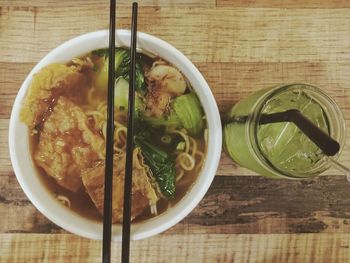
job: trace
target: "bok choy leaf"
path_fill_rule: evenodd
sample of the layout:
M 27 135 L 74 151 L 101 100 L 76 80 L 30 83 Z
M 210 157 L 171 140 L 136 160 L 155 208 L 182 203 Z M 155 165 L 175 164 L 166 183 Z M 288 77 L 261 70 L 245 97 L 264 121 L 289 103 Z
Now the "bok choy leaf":
M 163 196 L 169 199 L 174 198 L 175 194 L 175 179 L 176 173 L 174 164 L 167 153 L 158 147 L 146 141 L 144 137 L 138 136 L 134 138 L 136 146 L 140 147 L 142 155 L 143 155 L 146 165 L 148 165 L 156 181 Z
M 121 77 L 128 81 L 129 80 L 130 62 L 130 55 L 128 50 L 124 48 L 116 48 L 115 57 L 115 64 L 116 78 Z M 97 75 L 96 82 L 97 87 L 101 90 L 107 90 L 108 82 L 108 49 L 100 49 L 92 52 L 92 54 L 98 56 L 103 57 L 102 64 L 99 71 Z M 140 62 L 140 58 L 138 55 L 136 63 L 136 77 L 135 82 L 136 86 L 135 87 L 136 91 L 143 93 L 145 92 L 145 88 L 144 73 L 141 66 Z
M 115 87 L 114 97 L 115 99 L 115 107 L 117 110 L 126 111 L 128 110 L 128 104 L 129 86 L 129 82 L 122 77 L 120 77 L 116 80 Z M 136 92 L 135 97 L 135 109 L 137 113 L 139 113 L 143 111 L 145 107 L 144 103 L 143 102 L 140 98 L 138 92 Z
M 204 126 L 204 122 L 203 118 L 204 114 L 200 102 L 195 93 L 192 92 L 178 97 L 174 100 L 173 107 L 179 120 L 184 128 L 189 132 L 189 134 L 194 136 L 199 134 L 203 130 Z
M 175 113 L 172 113 L 172 114 L 165 116 L 157 117 L 153 117 L 143 116 L 143 120 L 148 124 L 155 127 L 163 126 L 170 127 L 176 127 L 174 128 L 181 126 L 181 124 L 180 120 Z

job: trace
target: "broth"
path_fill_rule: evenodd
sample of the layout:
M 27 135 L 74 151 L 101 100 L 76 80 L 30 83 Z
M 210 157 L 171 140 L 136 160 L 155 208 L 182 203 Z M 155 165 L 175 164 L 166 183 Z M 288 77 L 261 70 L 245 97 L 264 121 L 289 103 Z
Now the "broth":
M 182 129 L 177 135 L 168 136 L 168 127 L 154 128 L 156 134 L 152 134 L 152 143 L 154 143 L 168 155 L 176 170 L 176 177 L 181 170 L 184 176 L 175 183 L 176 190 L 174 196 L 169 199 L 165 198 L 164 194 L 159 191 L 159 184 L 157 194 L 159 199 L 156 204 L 158 215 L 166 211 L 169 207 L 173 206 L 183 198 L 190 189 L 200 171 L 205 160 L 206 149 L 206 145 L 204 137 L 204 129 L 200 133 L 195 136 L 188 135 L 186 130 Z M 62 95 L 73 102 L 83 110 L 87 116 L 87 127 L 97 135 L 102 138 L 104 136 L 103 125 L 99 129 L 95 116 L 87 114 L 95 109 L 97 104 L 92 105 L 89 98 L 91 92 L 95 92 L 93 96 L 94 100 L 106 101 L 106 93 L 99 91 L 96 92 L 95 87 L 92 83 L 96 83 L 97 75 L 101 70 L 103 59 L 98 55 L 90 53 L 80 58 L 83 60 L 90 60 L 94 67 L 90 70 L 86 69 L 81 72 L 84 76 L 85 80 L 85 84 L 75 88 L 74 93 L 57 93 L 58 88 L 53 90 L 53 95 L 56 101 Z M 36 167 L 42 181 L 47 188 L 55 197 L 59 196 L 63 196 L 69 199 L 71 205 L 70 209 L 77 213 L 81 216 L 96 221 L 102 221 L 102 217 L 100 212 L 97 208 L 83 183 L 76 192 L 69 190 L 62 186 L 51 176 L 35 161 Z M 51 105 L 46 111 L 44 117 L 40 121 L 40 125 L 35 126 L 36 132 L 30 136 L 32 157 L 38 151 L 40 136 L 44 125 L 54 110 L 55 105 Z M 138 54 L 144 72 L 146 89 L 150 84 L 150 80 L 146 79 L 156 60 L 160 61 L 169 68 L 172 65 L 158 58 L 152 58 L 143 54 Z M 178 161 L 178 155 L 185 151 L 180 146 L 183 139 L 181 133 L 185 134 L 190 146 L 188 152 L 183 155 L 191 161 L 195 163 L 195 167 L 188 171 L 182 166 L 185 161 Z M 133 222 L 139 222 L 154 217 L 149 206 L 146 206 Z M 172 140 L 176 142 L 176 148 L 169 149 L 165 143 L 160 140 L 165 136 L 171 137 Z M 183 94 L 195 93 L 186 81 L 186 89 Z M 82 132 L 78 132 L 70 144 L 76 143 L 82 135 Z M 116 114 L 117 122 L 125 122 L 125 116 Z M 149 171 L 152 170 L 147 164 L 146 159 L 145 164 Z M 71 65 L 75 61 L 71 61 L 65 65 Z M 64 154 L 71 154 L 68 149 Z M 154 178 L 153 185 L 158 182 Z M 114 144 L 119 145 L 120 141 Z M 201 153 L 196 156 L 196 152 Z M 204 119 L 204 128 L 206 124 Z M 187 148 L 187 142 L 184 142 Z M 142 155 L 143 149 L 140 150 Z
M 83 186 L 76 192 L 72 192 L 65 189 L 59 185 L 57 183 L 52 177 L 48 176 L 46 172 L 41 168 L 35 165 L 41 180 L 51 194 L 55 197 L 60 195 L 65 196 L 70 199 L 71 205 L 70 209 L 78 214 L 83 217 L 94 221 L 98 221 L 102 222 L 103 218 L 96 208 L 90 197 Z M 176 188 L 175 198 L 169 201 L 164 199 L 160 199 L 157 204 L 158 214 L 162 214 L 164 212 L 169 208 L 177 204 L 191 189 L 192 185 L 196 179 L 198 174 L 195 172 L 191 172 L 185 174 L 186 181 Z M 141 215 L 136 218 L 133 222 L 141 222 L 147 219 L 154 217 L 151 213 L 150 209 L 146 208 Z M 31 145 L 32 151 L 37 143 L 38 136 L 32 136 Z M 202 141 L 200 149 L 205 150 L 205 146 Z

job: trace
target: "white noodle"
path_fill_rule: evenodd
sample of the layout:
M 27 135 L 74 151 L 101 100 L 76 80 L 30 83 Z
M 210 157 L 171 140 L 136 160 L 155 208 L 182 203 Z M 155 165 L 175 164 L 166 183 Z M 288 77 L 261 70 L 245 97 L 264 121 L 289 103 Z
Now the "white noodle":
M 177 172 L 176 178 L 176 182 L 177 182 L 182 179 L 185 173 L 183 169 L 182 168 L 178 174 Z
M 155 204 L 150 204 L 150 208 L 151 214 L 156 215 L 158 215 L 157 209 L 157 205 Z
M 190 146 L 190 142 L 188 137 L 190 137 L 184 132 L 186 132 L 185 130 L 181 131 L 177 130 L 170 130 L 169 133 L 174 133 L 179 135 L 184 139 L 185 143 L 185 152 L 188 153 L 189 151 Z
M 62 203 L 64 205 L 70 208 L 71 207 L 71 203 L 68 197 L 67 197 L 63 195 L 59 195 L 56 197 L 58 201 Z
M 179 154 L 176 159 L 180 161 L 179 162 L 182 168 L 187 171 L 191 171 L 195 166 L 195 160 L 190 154 L 183 152 Z

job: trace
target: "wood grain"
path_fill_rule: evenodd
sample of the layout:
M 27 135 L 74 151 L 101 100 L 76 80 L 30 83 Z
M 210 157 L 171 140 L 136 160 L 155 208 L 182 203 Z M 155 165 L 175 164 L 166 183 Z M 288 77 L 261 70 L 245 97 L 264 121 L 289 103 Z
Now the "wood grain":
M 131 262 L 147 262 L 158 263 L 169 262 L 173 263 L 194 262 L 210 263 L 215 262 L 245 262 L 276 263 L 280 262 L 289 263 L 309 262 L 346 263 L 350 257 L 350 234 L 329 234 L 319 235 L 315 234 L 261 235 L 238 235 L 204 234 L 158 236 L 145 240 L 131 242 Z M 22 262 L 99 262 L 101 257 L 101 242 L 84 239 L 76 236 L 63 234 L 42 235 L 36 234 L 29 235 L 21 234 L 0 234 L 0 254 L 3 262 L 9 262 L 13 263 Z M 112 262 L 119 262 L 120 256 L 120 244 L 112 244 Z M 12 251 L 19 251 L 14 255 Z
M 101 7 L 109 8 L 109 1 L 91 0 L 77 0 L 73 2 L 69 0 L 63 0 L 59 1 L 53 0 L 37 1 L 15 0 L 10 1 L 4 0 L 0 0 L 0 5 L 19 7 L 62 7 L 67 8 L 81 6 L 88 6 L 92 8 Z M 216 6 L 216 0 L 160 0 L 144 0 L 139 2 L 139 8 L 148 7 L 157 7 L 159 6 L 174 7 L 174 8 L 187 6 L 188 7 L 194 7 L 199 8 L 204 7 L 208 8 Z M 118 0 L 117 5 L 117 13 L 120 7 L 124 7 L 131 8 L 131 1 L 127 0 Z
M 347 33 L 350 25 L 350 12 L 346 9 L 297 9 L 253 8 L 217 8 L 213 9 L 185 7 L 181 8 L 159 7 L 143 7 L 139 13 L 139 30 L 156 35 L 172 44 L 184 52 L 194 62 L 316 62 L 320 61 L 327 62 L 346 62 L 350 57 L 349 47 L 350 37 Z M 1 38 L 0 47 L 1 53 L 0 62 L 36 62 L 45 54 L 55 47 L 74 36 L 88 32 L 108 28 L 107 7 L 103 5 L 98 8 L 88 5 L 73 6 L 68 8 L 59 6 L 54 8 L 44 7 L 25 7 L 21 8 L 5 6 L 1 8 Z M 130 28 L 130 9 L 122 6 L 118 15 L 118 28 Z
M 257 8 L 255 7 L 268 8 L 292 8 L 290 9 L 299 8 L 304 8 L 302 9 L 309 8 L 317 9 L 326 8 L 350 8 L 350 2 L 347 0 L 329 0 L 325 1 L 315 0 L 282 0 L 278 1 L 264 0 L 217 0 L 216 2 L 217 6 L 222 7 L 222 6 L 227 7 L 252 7 Z
M 331 176 L 315 178 L 311 180 L 302 181 L 276 180 L 252 176 L 239 176 L 233 177 L 217 176 L 205 197 L 200 203 L 183 221 L 164 233 L 164 235 L 183 234 L 194 234 L 219 233 L 223 234 L 288 233 L 337 233 L 350 232 L 350 201 L 348 197 L 349 185 L 344 176 Z M 16 184 L 14 174 L 6 179 L 0 176 L 0 233 L 66 233 L 61 229 L 52 223 L 37 211 L 23 193 L 20 187 Z M 18 214 L 22 215 L 16 218 Z

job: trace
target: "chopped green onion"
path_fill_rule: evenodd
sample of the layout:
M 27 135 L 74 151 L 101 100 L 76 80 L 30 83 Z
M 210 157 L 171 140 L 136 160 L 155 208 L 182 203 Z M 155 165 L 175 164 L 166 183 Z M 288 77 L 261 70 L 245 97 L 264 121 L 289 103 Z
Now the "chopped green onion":
M 177 150 L 182 151 L 184 150 L 186 145 L 185 146 L 185 142 L 181 141 L 183 142 L 179 142 L 176 147 Z
M 172 140 L 171 136 L 169 135 L 165 135 L 161 137 L 161 141 L 165 144 L 170 144 Z

